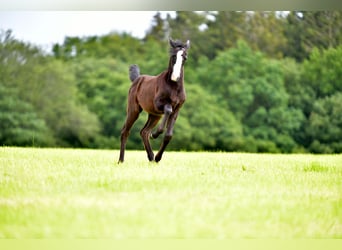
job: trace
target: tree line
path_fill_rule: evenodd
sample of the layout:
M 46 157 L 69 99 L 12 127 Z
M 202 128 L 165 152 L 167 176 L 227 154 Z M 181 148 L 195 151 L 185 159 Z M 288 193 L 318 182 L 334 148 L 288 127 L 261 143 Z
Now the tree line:
M 140 65 L 141 73 L 153 75 L 160 73 L 168 66 L 168 38 L 191 40 L 191 46 L 185 68 L 186 101 L 175 126 L 175 135 L 169 147 L 175 150 L 210 150 L 256 152 L 283 152 L 342 153 L 342 11 L 288 12 L 219 12 L 176 12 L 175 17 L 163 16 L 157 11 L 151 22 L 151 26 L 142 40 L 127 33 L 112 32 L 102 36 L 66 37 L 63 44 L 55 44 L 50 54 L 34 45 L 20 41 L 12 36 L 11 31 L 1 31 L 0 39 L 0 145 L 105 148 L 118 148 L 120 131 L 124 122 L 128 90 L 130 85 L 128 77 L 128 66 L 134 63 Z M 132 130 L 127 146 L 131 149 L 143 149 L 139 133 L 146 120 L 146 115 L 142 113 Z

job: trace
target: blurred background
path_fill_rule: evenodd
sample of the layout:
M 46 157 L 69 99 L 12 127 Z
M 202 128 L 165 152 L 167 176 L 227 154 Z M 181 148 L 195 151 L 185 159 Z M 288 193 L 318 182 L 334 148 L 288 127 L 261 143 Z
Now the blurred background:
M 185 67 L 185 85 L 187 93 L 187 100 L 180 113 L 169 149 L 178 150 L 191 150 L 287 153 L 342 153 L 342 11 L 317 11 L 257 12 L 253 11 L 161 12 L 94 12 L 11 12 L 1 11 L 0 16 L 0 146 L 72 147 L 85 148 L 119 148 L 120 131 L 125 119 L 127 94 L 131 83 L 128 77 L 129 64 L 138 64 L 142 74 L 156 75 L 168 67 L 169 38 L 192 41 Z M 146 120 L 146 116 L 143 112 L 130 133 L 127 149 L 143 149 L 139 133 Z

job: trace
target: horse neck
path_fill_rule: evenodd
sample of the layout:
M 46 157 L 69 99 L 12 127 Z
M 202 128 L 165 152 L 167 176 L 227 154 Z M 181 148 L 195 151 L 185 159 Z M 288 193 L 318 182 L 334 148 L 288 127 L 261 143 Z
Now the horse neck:
M 168 71 L 167 69 L 168 75 L 167 73 L 169 80 L 171 77 L 171 76 L 173 68 L 172 61 L 172 57 L 170 57 L 169 60 Z

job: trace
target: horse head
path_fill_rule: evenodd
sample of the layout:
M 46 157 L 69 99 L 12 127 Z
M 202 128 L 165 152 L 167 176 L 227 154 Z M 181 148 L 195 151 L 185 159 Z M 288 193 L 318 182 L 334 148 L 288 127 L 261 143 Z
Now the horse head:
M 187 51 L 190 47 L 190 42 L 188 39 L 186 43 L 182 43 L 181 41 L 177 40 L 175 41 L 170 38 L 169 41 L 171 47 L 170 51 L 171 59 L 170 59 L 172 70 L 171 76 L 171 80 L 175 82 L 178 82 L 180 78 L 181 72 L 182 67 L 187 59 Z

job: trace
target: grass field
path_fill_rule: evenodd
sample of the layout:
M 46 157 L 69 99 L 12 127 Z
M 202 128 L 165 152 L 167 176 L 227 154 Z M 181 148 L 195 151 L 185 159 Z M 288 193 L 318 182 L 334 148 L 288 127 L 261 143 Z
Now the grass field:
M 118 151 L 110 150 L 42 149 L 0 147 L 0 238 L 165 238 L 336 238 L 342 238 L 342 155 L 278 155 L 270 154 L 166 152 L 160 164 L 148 162 L 144 151 L 126 151 L 126 163 L 117 166 Z

